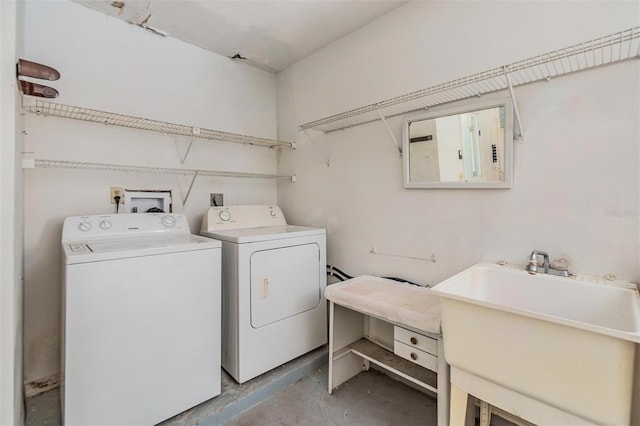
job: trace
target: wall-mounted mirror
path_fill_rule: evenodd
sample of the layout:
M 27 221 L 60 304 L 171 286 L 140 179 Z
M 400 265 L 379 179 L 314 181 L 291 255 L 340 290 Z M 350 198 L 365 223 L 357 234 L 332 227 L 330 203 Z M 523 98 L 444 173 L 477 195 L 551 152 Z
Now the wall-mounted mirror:
M 409 188 L 512 188 L 513 132 L 513 108 L 510 100 L 495 100 L 466 105 L 466 106 L 432 112 L 412 117 L 405 121 L 403 128 L 403 159 L 404 187 Z

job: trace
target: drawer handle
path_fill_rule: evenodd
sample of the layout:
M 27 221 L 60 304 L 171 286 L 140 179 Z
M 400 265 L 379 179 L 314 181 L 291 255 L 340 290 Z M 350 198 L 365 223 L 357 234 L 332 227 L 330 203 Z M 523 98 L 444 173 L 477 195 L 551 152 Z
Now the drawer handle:
M 418 341 L 417 340 L 415 337 L 411 337 L 410 340 L 411 343 L 415 345 L 415 343 L 416 345 Z
M 416 353 L 411 353 L 410 356 L 412 360 L 417 360 L 418 357 Z

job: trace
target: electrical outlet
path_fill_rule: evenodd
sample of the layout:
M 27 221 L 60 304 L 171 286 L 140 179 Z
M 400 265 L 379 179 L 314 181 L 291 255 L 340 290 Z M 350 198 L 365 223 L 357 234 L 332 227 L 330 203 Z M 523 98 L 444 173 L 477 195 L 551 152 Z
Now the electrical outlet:
M 110 190 L 110 202 L 115 205 L 115 199 L 116 195 L 121 197 L 120 202 L 121 205 L 124 201 L 124 192 L 122 187 L 111 187 Z
M 211 193 L 210 196 L 210 206 L 223 206 L 223 194 L 221 193 Z

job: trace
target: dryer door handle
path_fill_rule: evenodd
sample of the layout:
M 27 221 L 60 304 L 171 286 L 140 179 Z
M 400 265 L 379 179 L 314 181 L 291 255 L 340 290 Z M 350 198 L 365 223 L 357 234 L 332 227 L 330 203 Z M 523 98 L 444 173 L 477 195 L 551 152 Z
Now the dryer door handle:
M 266 299 L 268 297 L 269 289 L 269 279 L 267 278 L 263 278 L 262 283 L 262 299 Z

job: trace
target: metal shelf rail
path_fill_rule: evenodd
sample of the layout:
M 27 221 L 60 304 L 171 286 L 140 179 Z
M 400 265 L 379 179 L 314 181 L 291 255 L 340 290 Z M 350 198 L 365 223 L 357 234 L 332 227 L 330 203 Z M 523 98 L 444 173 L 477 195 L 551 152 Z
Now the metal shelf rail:
M 25 111 L 45 116 L 53 116 L 123 127 L 175 135 L 187 136 L 196 138 L 273 148 L 278 147 L 285 147 L 292 148 L 294 144 L 289 142 L 244 135 L 184 125 L 102 111 L 56 103 L 37 99 L 35 103 L 25 104 Z
M 628 60 L 640 58 L 640 25 L 632 28 L 557 50 L 546 53 L 506 65 L 453 80 L 427 88 L 323 118 L 300 125 L 299 129 L 303 131 L 311 129 L 327 133 L 376 121 L 414 111 L 426 109 L 438 105 L 502 90 L 509 89 L 513 98 L 512 87 L 552 78 L 570 73 L 603 66 Z M 522 133 L 522 127 L 518 113 L 515 118 Z
M 23 168 L 58 168 L 109 171 L 113 172 L 155 174 L 174 175 L 192 176 L 189 187 L 182 201 L 186 204 L 195 180 L 199 176 L 207 176 L 241 178 L 278 179 L 283 178 L 290 179 L 292 183 L 296 181 L 296 176 L 284 175 L 278 175 L 259 173 L 251 173 L 227 171 L 221 171 L 194 169 L 172 168 L 119 165 L 113 164 L 58 160 L 32 159 L 25 159 L 23 162 Z
M 227 171 L 202 170 L 198 169 L 168 168 L 139 166 L 119 165 L 103 163 L 81 162 L 75 161 L 34 159 L 31 166 L 25 166 L 25 168 L 55 168 L 78 169 L 85 169 L 131 173 L 161 174 L 180 175 L 190 175 L 226 177 L 243 178 L 251 178 L 274 179 L 282 178 L 293 179 L 295 176 L 276 175 L 270 174 Z

